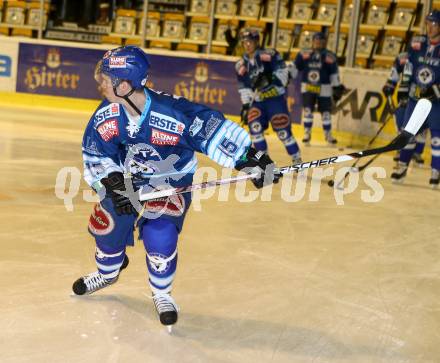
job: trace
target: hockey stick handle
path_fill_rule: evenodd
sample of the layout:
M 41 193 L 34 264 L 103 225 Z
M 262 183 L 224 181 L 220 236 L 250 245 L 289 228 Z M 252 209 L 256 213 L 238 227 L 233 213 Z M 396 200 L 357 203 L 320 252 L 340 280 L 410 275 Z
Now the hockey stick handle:
M 279 176 L 304 170 L 326 166 L 344 162 L 360 158 L 367 156 L 395 150 L 399 149 L 405 146 L 406 144 L 413 135 L 403 131 L 389 144 L 383 147 L 348 154 L 325 158 L 278 168 L 274 168 L 274 174 Z M 239 182 L 259 177 L 259 173 L 253 173 L 251 174 L 241 175 L 234 177 L 223 179 L 205 182 L 184 187 L 170 188 L 152 191 L 141 188 L 139 191 L 139 200 L 144 201 L 172 196 L 173 195 L 187 193 L 211 187 L 227 184 L 233 184 Z
M 402 132 L 386 146 L 348 154 L 325 158 L 321 159 L 292 165 L 274 169 L 274 174 L 283 175 L 308 169 L 331 165 L 356 159 L 371 155 L 379 154 L 390 151 L 398 150 L 404 147 L 409 141 L 419 130 L 425 121 L 432 107 L 431 102 L 425 99 L 418 100 L 418 102 L 407 124 Z M 146 190 L 142 187 L 138 192 L 140 201 L 144 201 L 172 196 L 173 195 L 185 193 L 225 184 L 231 184 L 246 180 L 252 179 L 258 177 L 260 173 L 253 173 L 251 174 L 241 175 L 225 179 L 210 181 L 198 184 L 194 184 L 190 186 L 151 191 L 151 186 Z

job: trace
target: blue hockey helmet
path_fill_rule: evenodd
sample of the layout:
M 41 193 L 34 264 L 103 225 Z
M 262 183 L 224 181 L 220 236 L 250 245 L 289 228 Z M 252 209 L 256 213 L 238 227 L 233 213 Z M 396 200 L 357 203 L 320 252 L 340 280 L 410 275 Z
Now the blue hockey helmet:
M 317 39 L 322 40 L 326 40 L 326 37 L 324 33 L 322 32 L 315 32 L 312 37 L 312 40 L 316 40 Z
M 434 9 L 426 16 L 425 20 L 428 21 L 434 22 L 438 24 L 440 24 L 440 11 L 435 9 Z
M 134 46 L 124 46 L 106 52 L 102 59 L 98 63 L 97 68 L 95 73 L 102 73 L 107 75 L 111 78 L 113 86 L 116 87 L 121 81 L 129 81 L 133 89 L 140 89 L 144 87 L 146 83 L 150 66 L 146 53 L 138 47 Z
M 251 40 L 257 42 L 258 44 L 260 40 L 260 36 L 258 30 L 250 28 L 245 28 L 241 30 L 239 36 L 240 41 Z

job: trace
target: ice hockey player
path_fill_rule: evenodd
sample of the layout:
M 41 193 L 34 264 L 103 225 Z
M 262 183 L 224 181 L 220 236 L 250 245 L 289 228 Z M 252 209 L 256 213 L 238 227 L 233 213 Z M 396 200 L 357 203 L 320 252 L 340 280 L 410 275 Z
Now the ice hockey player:
M 424 126 L 430 130 L 431 136 L 432 162 L 431 160 L 432 175 L 429 181 L 430 185 L 434 188 L 438 187 L 440 179 L 440 84 L 440 11 L 434 10 L 425 18 L 427 35 L 417 36 L 412 39 L 408 52 L 408 59 L 404 67 L 402 79 L 398 92 L 409 101 L 405 111 L 404 125 L 408 120 L 418 99 L 423 98 L 429 99 L 432 103 L 432 109 Z M 414 139 L 401 152 L 398 167 L 396 171 L 390 175 L 394 182 L 402 182 L 406 175 L 409 162 L 415 150 L 416 143 Z
M 95 77 L 103 94 L 106 98 L 97 108 L 86 127 L 82 144 L 85 180 L 101 196 L 101 202 L 95 205 L 88 227 L 96 242 L 96 258 L 97 271 L 80 278 L 72 284 L 75 295 L 91 294 L 116 282 L 121 271 L 127 267 L 129 260 L 126 254 L 126 247 L 134 244 L 134 230 L 137 226 L 146 251 L 146 261 L 153 301 L 162 324 L 170 327 L 177 322 L 178 308 L 170 294 L 176 270 L 177 258 L 177 243 L 191 199 L 191 193 L 146 202 L 142 205 L 137 199 L 135 191 L 141 187 L 151 190 L 166 186 L 176 187 L 190 185 L 197 166 L 196 152 L 202 152 L 222 166 L 248 172 L 261 172 L 258 178 L 252 180 L 258 188 L 273 181 L 273 163 L 267 155 L 252 148 L 249 134 L 235 123 L 225 118 L 222 113 L 181 98 L 154 91 L 145 87 L 150 66 L 147 56 L 139 47 L 125 46 L 108 51 L 97 65 Z
M 327 143 L 331 145 L 338 142 L 332 135 L 331 115 L 332 105 L 332 98 L 336 104 L 341 98 L 345 89 L 340 80 L 337 59 L 334 53 L 326 49 L 326 38 L 323 32 L 315 32 L 312 38 L 312 48 L 302 49 L 297 55 L 295 59 L 289 68 L 290 74 L 293 80 L 298 76 L 298 72 L 302 70 L 301 89 L 303 108 L 303 115 L 304 135 L 303 142 L 306 146 L 310 144 L 313 121 L 313 114 L 316 103 L 321 114 L 322 120 L 322 125 Z
M 389 76 L 386 83 L 382 89 L 384 95 L 388 98 L 392 97 L 399 82 L 405 65 L 408 58 L 408 52 L 402 52 L 395 59 Z M 406 92 L 402 93 L 397 92 L 398 101 L 398 105 L 394 113 L 394 116 L 397 128 L 399 132 L 403 127 L 404 118 L 406 105 L 407 105 L 407 99 Z M 416 136 L 416 147 L 412 159 L 418 166 L 422 166 L 424 163 L 422 156 L 424 150 L 426 139 L 426 132 L 423 132 Z M 394 161 L 398 161 L 400 157 L 400 151 L 398 151 Z
M 244 50 L 244 55 L 236 64 L 236 71 L 238 83 L 238 88 L 242 104 L 241 116 L 243 124 L 248 124 L 253 145 L 256 149 L 267 153 L 267 143 L 265 139 L 264 132 L 270 124 L 284 145 L 294 164 L 302 162 L 299 148 L 291 129 L 291 121 L 289 115 L 286 98 L 286 88 L 288 81 L 288 72 L 285 62 L 277 51 L 273 49 L 265 49 L 260 47 L 260 37 L 258 31 L 250 28 L 245 28 L 239 33 L 239 38 Z

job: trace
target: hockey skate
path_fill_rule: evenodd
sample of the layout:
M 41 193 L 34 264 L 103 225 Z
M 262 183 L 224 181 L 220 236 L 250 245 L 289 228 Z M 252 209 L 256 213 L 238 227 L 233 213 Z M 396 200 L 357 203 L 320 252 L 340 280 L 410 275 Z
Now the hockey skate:
M 407 173 L 408 166 L 406 163 L 402 162 L 399 161 L 395 172 L 394 171 L 391 175 L 392 182 L 396 184 L 401 183 L 403 183 L 403 181 Z
M 311 134 L 311 129 L 309 128 L 305 128 L 304 131 L 304 136 L 302 140 L 305 146 L 310 146 Z
M 178 318 L 178 313 L 179 309 L 176 303 L 169 293 L 160 292 L 153 294 L 152 298 L 157 312 L 160 320 L 161 324 L 167 327 L 168 332 L 171 333 L 172 331 L 172 326 L 177 322 Z
M 331 146 L 335 145 L 337 143 L 337 139 L 335 139 L 332 135 L 331 131 L 325 131 L 325 139 L 328 145 Z
M 117 282 L 119 275 L 112 279 L 105 279 L 99 271 L 94 272 L 80 278 L 73 283 L 72 289 L 75 295 L 88 295 L 93 293 L 103 288 L 113 284 Z M 120 272 L 127 267 L 129 263 L 129 259 L 125 255 L 123 263 L 120 269 Z
M 292 165 L 299 164 L 303 162 L 301 157 L 300 152 L 296 152 L 298 153 L 292 155 Z
M 412 159 L 414 162 L 416 166 L 421 167 L 422 167 L 424 163 L 424 159 L 422 158 L 421 154 L 418 153 L 414 153 L 412 157 Z
M 431 173 L 431 177 L 429 181 L 430 186 L 431 184 L 432 189 L 437 189 L 439 185 L 440 181 L 440 171 L 436 169 L 432 169 Z

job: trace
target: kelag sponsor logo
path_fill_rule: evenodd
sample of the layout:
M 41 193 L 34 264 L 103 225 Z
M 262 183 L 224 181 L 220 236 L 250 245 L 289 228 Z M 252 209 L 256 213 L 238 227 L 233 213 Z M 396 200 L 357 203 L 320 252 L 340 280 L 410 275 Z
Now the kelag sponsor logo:
M 180 137 L 176 135 L 161 131 L 153 129 L 152 128 L 151 142 L 152 144 L 157 145 L 176 145 L 179 141 Z

